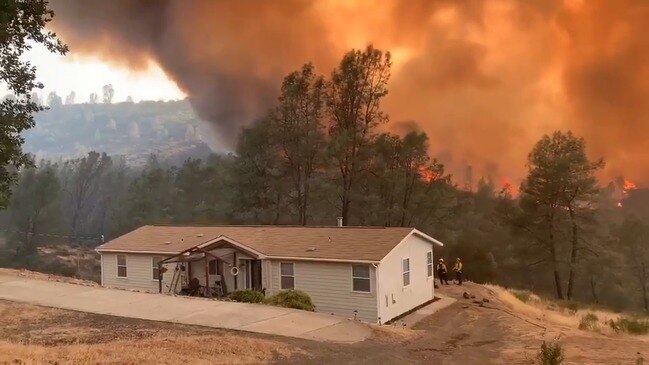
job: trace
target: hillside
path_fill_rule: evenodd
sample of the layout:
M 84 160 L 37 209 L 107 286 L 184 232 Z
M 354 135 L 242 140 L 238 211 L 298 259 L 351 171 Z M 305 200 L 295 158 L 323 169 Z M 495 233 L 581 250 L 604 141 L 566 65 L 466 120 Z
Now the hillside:
M 92 150 L 124 156 L 130 165 L 142 165 L 150 154 L 158 154 L 162 160 L 182 161 L 187 157 L 204 157 L 217 147 L 212 140 L 208 125 L 197 117 L 187 100 L 162 102 L 146 101 L 136 103 L 126 102 L 111 104 L 96 103 L 77 104 L 56 106 L 35 115 L 36 126 L 26 132 L 24 149 L 40 158 L 53 159 L 75 157 L 83 155 Z

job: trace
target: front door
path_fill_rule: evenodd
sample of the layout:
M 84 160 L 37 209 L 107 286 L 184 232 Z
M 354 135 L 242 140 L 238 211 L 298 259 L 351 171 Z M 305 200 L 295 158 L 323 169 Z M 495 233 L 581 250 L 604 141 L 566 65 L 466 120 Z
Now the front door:
M 254 290 L 261 291 L 262 289 L 262 269 L 261 260 L 250 260 L 250 271 L 249 269 L 250 276 L 250 288 Z
M 262 269 L 261 260 L 245 260 L 244 270 L 245 286 L 246 289 L 250 289 L 260 291 L 262 290 L 262 278 L 261 271 Z

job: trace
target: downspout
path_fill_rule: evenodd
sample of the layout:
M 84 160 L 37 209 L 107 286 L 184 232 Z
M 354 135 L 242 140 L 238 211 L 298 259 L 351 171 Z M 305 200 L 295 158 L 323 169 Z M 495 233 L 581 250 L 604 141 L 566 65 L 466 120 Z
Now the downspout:
M 377 309 L 377 313 L 378 325 L 382 324 L 381 315 L 381 294 L 379 291 L 380 286 L 379 283 L 379 265 L 373 263 L 372 266 L 374 267 L 375 271 L 375 275 L 376 281 L 375 285 L 376 299 Z

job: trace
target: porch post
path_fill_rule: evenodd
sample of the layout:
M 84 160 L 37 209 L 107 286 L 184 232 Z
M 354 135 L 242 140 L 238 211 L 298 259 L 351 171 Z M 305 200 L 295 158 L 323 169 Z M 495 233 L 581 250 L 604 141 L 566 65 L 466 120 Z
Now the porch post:
M 159 293 L 162 293 L 162 274 L 163 274 L 161 270 L 162 266 L 162 264 L 159 260 L 158 265 L 158 274 L 159 278 L 158 279 L 158 283 Z
M 233 263 L 234 267 L 237 267 L 237 273 L 238 271 L 238 265 L 236 251 L 234 251 L 233 254 Z M 238 274 L 237 276 L 233 276 L 234 278 L 234 290 L 236 291 L 238 288 Z
M 211 296 L 211 294 L 209 290 L 209 270 L 208 255 L 206 254 L 204 254 L 205 258 L 205 284 L 206 282 L 205 289 L 206 287 L 205 296 L 207 297 Z

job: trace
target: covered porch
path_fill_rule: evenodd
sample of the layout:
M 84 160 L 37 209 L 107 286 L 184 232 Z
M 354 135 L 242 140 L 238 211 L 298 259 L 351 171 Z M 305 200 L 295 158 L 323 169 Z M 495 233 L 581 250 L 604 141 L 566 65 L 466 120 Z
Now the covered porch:
M 175 255 L 159 261 L 158 269 L 161 274 L 158 279 L 159 292 L 194 296 L 211 297 L 220 297 L 225 296 L 234 291 L 244 289 L 250 289 L 264 292 L 264 273 L 262 267 L 263 255 L 225 236 L 221 236 L 213 240 L 186 250 Z

